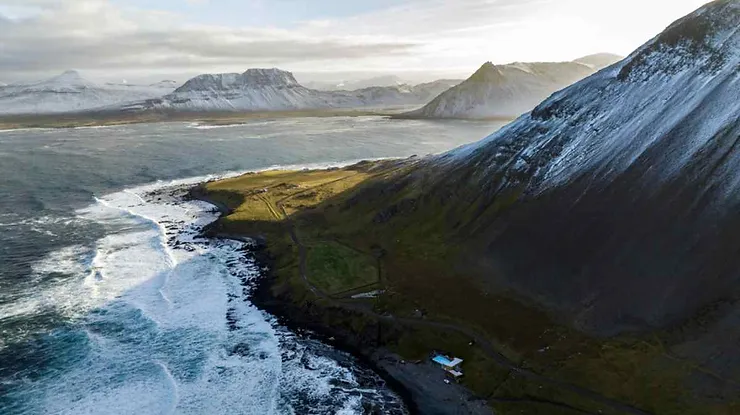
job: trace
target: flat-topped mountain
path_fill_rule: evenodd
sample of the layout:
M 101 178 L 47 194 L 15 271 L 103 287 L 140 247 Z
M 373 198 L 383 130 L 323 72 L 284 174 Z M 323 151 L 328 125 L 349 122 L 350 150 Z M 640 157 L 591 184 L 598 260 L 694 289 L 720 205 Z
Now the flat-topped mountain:
M 451 81 L 439 81 L 413 86 L 406 85 L 376 86 L 350 91 L 321 91 L 307 88 L 297 82 L 292 73 L 275 68 L 268 69 L 250 69 L 241 74 L 236 73 L 220 74 L 205 74 L 194 77 L 170 94 L 161 98 L 126 106 L 125 110 L 136 111 L 156 109 L 205 112 L 212 111 L 266 111 L 349 108 L 388 107 L 420 104 L 425 102 L 450 87 Z
M 274 68 L 269 69 L 249 69 L 241 74 L 236 73 L 216 74 L 205 74 L 194 77 L 173 92 L 176 94 L 180 93 L 208 91 L 223 91 L 244 90 L 252 88 L 279 87 L 295 87 L 299 85 L 292 73 Z

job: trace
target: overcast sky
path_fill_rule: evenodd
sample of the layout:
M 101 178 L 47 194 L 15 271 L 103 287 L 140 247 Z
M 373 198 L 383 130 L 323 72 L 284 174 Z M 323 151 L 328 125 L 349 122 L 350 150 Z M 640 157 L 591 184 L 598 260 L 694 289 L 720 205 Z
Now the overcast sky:
M 362 77 L 377 74 L 396 74 L 412 78 L 465 77 L 486 61 L 505 63 L 516 61 L 563 61 L 600 51 L 626 55 L 666 27 L 670 23 L 700 6 L 703 0 L 230 0 L 0 0 L 0 81 L 9 82 L 42 78 L 67 69 L 76 69 L 92 79 L 103 80 L 184 78 L 203 72 L 241 72 L 250 67 L 278 67 L 296 72 L 301 80 Z

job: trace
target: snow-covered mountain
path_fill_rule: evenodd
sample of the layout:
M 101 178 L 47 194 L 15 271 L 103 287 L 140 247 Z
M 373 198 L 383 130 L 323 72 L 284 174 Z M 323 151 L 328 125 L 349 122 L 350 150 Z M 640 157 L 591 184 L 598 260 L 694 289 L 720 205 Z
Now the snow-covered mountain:
M 476 217 L 483 254 L 496 269 L 498 281 L 533 299 L 539 299 L 569 315 L 579 326 L 597 330 L 662 326 L 691 315 L 713 301 L 740 293 L 740 253 L 738 249 L 740 188 L 740 0 L 718 0 L 681 19 L 619 63 L 557 93 L 508 126 L 480 142 L 456 149 L 431 161 L 430 173 L 439 178 L 436 189 L 458 189 L 459 195 L 447 199 L 462 202 L 469 213 L 471 201 L 481 206 L 519 198 L 519 202 L 503 217 L 482 214 Z M 455 222 L 448 212 L 446 220 Z
M 77 71 L 67 71 L 62 74 L 40 82 L 28 84 L 16 84 L 0 87 L 0 114 L 39 114 L 73 112 L 77 112 L 114 106 L 129 102 L 142 100 L 160 96 L 170 93 L 173 89 L 170 83 L 149 85 L 112 84 L 98 85 L 83 78 Z
M 354 229 L 373 228 L 369 242 L 403 252 L 405 271 L 414 263 L 431 275 L 437 270 L 427 267 L 429 256 L 443 255 L 437 281 L 465 282 L 481 299 L 503 294 L 545 311 L 559 322 L 602 337 L 627 332 L 653 332 L 668 352 L 655 358 L 688 359 L 704 370 L 691 372 L 691 380 L 679 383 L 716 398 L 723 395 L 734 402 L 739 394 L 735 380 L 740 372 L 737 346 L 740 342 L 740 50 L 740 0 L 716 0 L 675 23 L 620 62 L 552 95 L 530 112 L 485 139 L 438 156 L 406 160 L 407 167 L 372 181 L 346 196 L 339 218 L 356 221 Z M 460 316 L 472 316 L 469 306 L 450 300 Z M 401 277 L 397 286 L 423 284 L 427 280 Z M 495 315 L 482 299 L 475 315 Z M 441 296 L 429 300 L 430 305 L 440 301 Z
M 496 118 L 512 118 L 530 110 L 554 92 L 579 80 L 621 59 L 615 55 L 602 54 L 587 57 L 571 62 L 543 63 L 515 63 L 504 65 L 497 65 L 487 62 L 465 81 L 440 95 L 420 109 L 400 115 L 407 118 L 466 118 L 473 119 Z
M 298 83 L 292 73 L 275 68 L 269 69 L 250 69 L 243 73 L 211 74 L 200 75 L 191 79 L 171 94 L 158 99 L 153 99 L 125 106 L 124 110 L 134 111 L 151 110 L 200 111 L 270 111 L 312 109 L 382 107 L 412 105 L 422 103 L 449 87 L 450 81 L 441 81 L 415 86 L 402 85 L 381 87 L 372 87 L 351 91 L 320 91 L 307 88 Z

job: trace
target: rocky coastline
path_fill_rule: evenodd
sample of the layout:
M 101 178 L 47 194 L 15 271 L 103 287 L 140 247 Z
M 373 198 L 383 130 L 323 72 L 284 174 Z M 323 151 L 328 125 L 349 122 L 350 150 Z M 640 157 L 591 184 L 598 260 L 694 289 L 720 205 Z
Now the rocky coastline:
M 354 312 L 346 309 L 312 303 L 299 304 L 291 299 L 290 291 L 277 286 L 277 279 L 273 271 L 274 258 L 268 250 L 264 240 L 244 235 L 225 234 L 216 230 L 215 221 L 212 225 L 203 229 L 203 236 L 209 238 L 248 240 L 253 242 L 245 253 L 253 258 L 264 273 L 253 288 L 250 300 L 256 307 L 276 317 L 282 325 L 298 335 L 311 337 L 353 356 L 363 365 L 369 368 L 384 380 L 389 388 L 401 398 L 410 414 L 433 415 L 458 414 L 492 414 L 493 412 L 483 399 L 475 397 L 469 390 L 460 385 L 446 383 L 443 372 L 428 362 L 407 362 L 383 346 L 394 339 L 394 332 L 405 328 L 390 322 L 378 321 L 366 325 L 359 332 L 349 327 L 348 321 L 352 320 Z M 223 216 L 232 213 L 228 207 L 208 197 L 202 190 L 202 186 L 195 186 L 188 191 L 187 197 L 212 204 Z M 365 408 L 366 413 L 373 414 L 373 408 Z M 338 324 L 326 324 L 335 320 Z

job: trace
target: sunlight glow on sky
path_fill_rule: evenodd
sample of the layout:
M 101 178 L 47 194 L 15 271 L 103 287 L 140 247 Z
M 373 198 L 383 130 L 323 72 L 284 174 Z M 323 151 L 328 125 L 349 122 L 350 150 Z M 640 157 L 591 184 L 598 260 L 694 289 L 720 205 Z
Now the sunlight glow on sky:
M 505 63 L 515 61 L 563 61 L 594 53 L 607 52 L 626 55 L 662 30 L 673 21 L 701 6 L 703 0 L 372 0 L 53 0 L 0 0 L 0 82 L 45 76 L 71 68 L 98 78 L 118 79 L 122 77 L 158 79 L 168 77 L 180 80 L 202 72 L 240 72 L 250 67 L 277 67 L 303 74 L 302 78 L 360 77 L 370 74 L 396 74 L 430 79 L 443 76 L 466 77 L 484 62 Z

